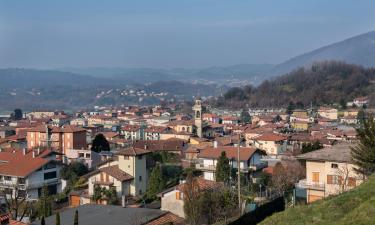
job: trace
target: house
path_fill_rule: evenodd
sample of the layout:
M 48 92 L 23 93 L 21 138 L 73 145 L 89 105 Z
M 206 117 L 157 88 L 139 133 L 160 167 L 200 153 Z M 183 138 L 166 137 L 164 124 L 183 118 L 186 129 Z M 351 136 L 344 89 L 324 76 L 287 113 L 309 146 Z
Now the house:
M 345 144 L 339 144 L 329 148 L 325 148 L 297 156 L 298 159 L 306 163 L 306 179 L 301 180 L 296 185 L 296 187 L 306 191 L 306 195 L 307 203 L 310 203 L 328 196 L 338 194 L 358 186 L 363 180 L 363 176 L 358 174 L 355 170 L 357 167 L 353 164 L 351 156 L 351 145 Z
M 308 130 L 311 126 L 311 123 L 309 122 L 302 121 L 296 120 L 292 122 L 290 122 L 291 127 L 295 130 L 300 131 L 304 131 Z
M 252 137 L 253 143 L 251 144 L 255 147 L 264 151 L 269 155 L 278 155 L 283 152 L 286 151 L 288 137 L 283 135 L 272 133 L 265 133 L 261 135 L 253 138 Z
M 136 148 L 142 148 L 148 150 L 152 152 L 165 152 L 177 154 L 182 155 L 183 151 L 184 150 L 186 146 L 186 142 L 184 140 L 175 138 L 170 138 L 172 139 L 162 140 L 147 140 L 136 141 L 133 146 Z
M 143 129 L 141 126 L 135 125 L 125 125 L 127 126 L 123 126 L 120 131 L 120 134 L 123 135 L 126 140 L 139 140 L 143 139 Z
M 11 136 L 15 134 L 16 134 L 15 129 L 12 127 L 4 126 L 0 126 L 0 138 L 8 138 L 6 137 Z
M 211 113 L 203 113 L 202 117 L 203 121 L 207 121 L 213 123 L 219 124 L 220 122 L 220 117 L 215 114 Z
M 68 208 L 64 210 L 60 211 L 60 220 L 61 224 L 74 224 L 75 211 L 78 211 L 80 225 L 118 225 L 122 224 L 137 225 L 135 224 L 150 225 L 177 224 L 175 225 L 183 224 L 183 219 L 167 211 L 162 211 L 157 209 L 139 208 L 125 208 L 121 206 L 109 205 L 87 204 L 85 205 L 81 205 L 77 207 L 72 208 Z M 45 225 L 56 225 L 56 217 L 57 216 L 53 215 L 45 218 Z M 42 222 L 37 220 L 31 223 L 31 225 L 40 225 Z
M 334 108 L 322 107 L 321 106 L 318 110 L 318 115 L 324 118 L 326 118 L 332 120 L 337 120 L 338 118 L 338 110 Z
M 239 123 L 239 119 L 237 117 L 231 116 L 223 116 L 222 119 L 222 124 L 238 125 Z
M 353 115 L 348 115 L 340 118 L 340 122 L 344 124 L 349 124 L 349 125 L 353 124 L 354 125 L 358 123 L 357 116 Z
M 168 128 L 169 127 L 176 131 L 176 132 L 180 132 L 193 133 L 194 120 L 181 120 L 179 121 L 173 121 L 168 124 Z
M 131 147 L 120 151 L 116 153 L 117 158 L 116 160 L 112 160 L 99 166 L 96 170 L 87 175 L 89 188 L 88 191 L 90 197 L 94 194 L 94 189 L 96 185 L 107 188 L 115 188 L 118 198 L 120 198 L 131 196 L 139 196 L 146 192 L 148 178 L 147 155 L 151 152 L 144 149 Z
M 65 125 L 61 127 L 52 126 L 46 125 L 42 125 L 37 127 L 32 128 L 27 131 L 27 148 L 30 149 L 41 147 L 50 147 L 59 151 L 64 154 L 66 151 L 66 149 L 83 149 L 87 147 L 86 134 L 86 130 L 82 128 L 77 127 L 70 125 Z
M 62 190 L 62 186 L 59 178 L 59 174 L 62 167 L 60 163 L 56 161 L 56 152 L 46 149 L 32 150 L 24 148 L 25 149 L 14 149 L 1 149 L 0 154 L 0 188 L 4 189 L 8 196 L 15 194 L 16 186 L 18 189 L 18 195 L 27 197 L 28 200 L 35 200 L 39 198 L 41 194 L 41 190 L 45 184 L 48 188 L 50 194 L 60 193 Z
M 215 145 L 212 147 L 207 147 L 201 150 L 198 154 L 198 163 L 196 164 L 196 168 L 203 171 L 204 179 L 214 181 L 215 179 L 216 164 L 223 151 L 225 152 L 228 159 L 232 168 L 237 168 L 237 161 L 238 147 L 230 146 L 219 146 Z M 255 175 L 254 173 L 267 166 L 261 160 L 261 156 L 265 154 L 260 150 L 253 147 L 240 147 L 239 151 L 240 155 L 240 170 L 247 178 L 251 178 L 251 176 Z
M 161 134 L 169 129 L 168 127 L 158 126 L 151 126 L 149 127 L 144 129 L 143 136 L 143 140 L 160 140 Z
M 64 156 L 64 160 L 62 160 L 68 164 L 70 164 L 72 162 L 80 162 L 87 166 L 89 169 L 94 167 L 101 162 L 101 158 L 100 154 L 94 151 L 92 151 L 89 149 L 67 149 L 65 154 Z
M 353 104 L 357 106 L 357 107 L 361 107 L 366 106 L 368 105 L 369 99 L 368 97 L 357 97 L 359 98 L 355 98 L 353 102 Z
M 161 210 L 169 211 L 170 212 L 180 217 L 185 218 L 184 207 L 184 190 L 186 187 L 186 183 L 182 183 L 172 188 L 166 190 L 159 194 L 161 198 Z M 213 190 L 218 191 L 223 187 L 223 183 L 221 182 L 216 182 L 211 180 L 207 180 L 200 177 L 201 178 L 194 178 L 199 189 L 201 191 Z

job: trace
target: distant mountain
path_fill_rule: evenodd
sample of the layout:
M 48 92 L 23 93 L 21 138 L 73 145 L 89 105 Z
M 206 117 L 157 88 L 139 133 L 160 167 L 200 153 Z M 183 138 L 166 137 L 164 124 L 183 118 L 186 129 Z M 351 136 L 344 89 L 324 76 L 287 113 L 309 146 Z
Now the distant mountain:
M 60 68 L 56 70 L 93 76 L 103 78 L 110 78 L 125 81 L 132 83 L 145 83 L 161 81 L 169 81 L 174 80 L 193 83 L 228 85 L 235 86 L 245 84 L 258 84 L 267 78 L 267 74 L 269 74 L 274 65 L 270 64 L 238 64 L 238 65 L 215 67 L 210 67 L 197 69 L 189 68 L 160 69 L 156 68 L 108 68 L 104 67 L 90 68 Z
M 272 75 L 280 75 L 286 73 L 303 66 L 308 66 L 315 62 L 326 60 L 330 60 L 343 61 L 349 63 L 360 65 L 367 67 L 375 67 L 375 31 L 370 32 L 353 37 L 340 42 L 335 43 L 315 50 L 295 57 L 289 60 L 274 67 L 272 71 Z
M 57 109 L 70 110 L 82 108 L 90 108 L 96 105 L 103 106 L 127 104 L 139 104 L 141 105 L 156 104 L 163 100 L 190 100 L 198 94 L 202 96 L 215 96 L 223 93 L 228 89 L 224 86 L 220 86 L 211 84 L 197 84 L 189 82 L 175 81 L 171 80 L 165 81 L 155 81 L 146 83 L 140 82 L 137 83 L 138 76 L 134 75 L 127 79 L 123 79 L 114 77 L 102 77 L 77 74 L 77 73 L 48 70 L 24 69 L 0 69 L 0 111 L 7 111 L 16 108 L 21 108 L 25 110 L 30 110 L 39 108 L 48 109 Z

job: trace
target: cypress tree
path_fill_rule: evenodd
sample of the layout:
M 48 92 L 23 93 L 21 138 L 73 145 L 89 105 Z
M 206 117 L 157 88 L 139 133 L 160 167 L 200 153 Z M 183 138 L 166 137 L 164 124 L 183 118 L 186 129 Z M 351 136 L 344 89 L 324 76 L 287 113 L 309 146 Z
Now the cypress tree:
M 151 199 L 155 199 L 156 198 L 156 194 L 162 191 L 165 187 L 165 181 L 160 166 L 155 166 L 157 167 L 154 167 L 150 175 L 147 192 L 147 198 Z
M 58 211 L 56 214 L 56 225 L 60 225 L 60 215 Z
M 74 221 L 74 225 L 78 225 L 78 210 L 75 211 Z
M 226 155 L 226 153 L 224 150 L 221 154 L 221 155 L 218 160 L 216 167 L 215 175 L 217 180 L 215 181 L 228 183 L 229 182 L 230 174 L 231 169 L 229 164 L 229 160 Z
M 45 222 L 44 215 L 41 220 L 41 225 L 45 225 Z
M 357 136 L 359 140 L 356 146 L 351 148 L 351 155 L 354 162 L 359 168 L 358 171 L 364 175 L 367 176 L 375 172 L 375 122 L 373 117 L 369 115 L 368 119 L 363 121 L 363 125 L 357 129 Z

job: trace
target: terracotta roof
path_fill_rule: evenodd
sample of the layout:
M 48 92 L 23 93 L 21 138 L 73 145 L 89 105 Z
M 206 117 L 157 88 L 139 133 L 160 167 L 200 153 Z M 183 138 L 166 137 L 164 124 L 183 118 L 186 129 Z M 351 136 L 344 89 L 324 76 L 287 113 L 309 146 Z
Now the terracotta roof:
M 161 133 L 167 129 L 168 129 L 167 127 L 157 126 L 152 126 L 147 128 L 146 129 L 145 127 L 144 132 L 152 132 Z
M 132 156 L 136 156 L 150 153 L 151 152 L 142 148 L 139 148 L 131 147 L 123 150 L 119 150 L 121 151 L 117 152 L 117 155 Z
M 218 159 L 220 156 L 222 151 L 225 151 L 226 153 L 227 158 L 232 159 L 236 159 L 237 157 L 237 152 L 238 148 L 237 147 L 229 146 L 218 146 L 217 148 L 211 147 L 203 149 L 202 149 L 198 155 L 198 158 L 205 158 Z M 250 147 L 240 147 L 240 159 L 241 161 L 245 161 L 251 158 L 255 152 L 259 151 L 260 152 L 258 149 Z
M 145 149 L 152 151 L 181 151 L 185 145 L 185 143 L 183 140 L 179 139 L 169 139 L 165 140 L 143 140 L 135 142 L 134 145 L 135 148 Z
M 101 132 L 101 134 L 103 134 L 107 139 L 111 139 L 118 136 L 119 134 L 115 132 Z
M 165 225 L 171 223 L 174 225 L 185 224 L 184 221 L 184 219 L 170 212 L 167 212 L 167 213 L 163 215 L 158 218 L 147 223 L 145 224 L 148 225 Z
M 198 178 L 193 178 L 195 179 L 200 190 L 214 190 L 222 187 L 225 185 L 221 182 L 219 182 L 203 179 L 205 178 L 200 177 Z M 178 190 L 183 191 L 185 184 L 183 183 L 176 186 L 177 191 Z
M 137 125 L 125 125 L 127 126 L 123 126 L 121 129 L 121 130 L 126 131 L 133 132 L 138 131 L 141 127 Z
M 44 165 L 53 160 L 45 158 L 43 158 L 52 153 L 52 151 L 48 150 L 43 151 L 37 156 L 34 159 L 33 156 L 32 150 L 27 151 L 26 155 L 23 155 L 23 150 L 17 149 L 3 149 L 0 153 L 0 174 L 5 175 L 21 177 L 25 177 L 27 176 Z
M 275 142 L 279 141 L 283 141 L 288 139 L 288 137 L 286 136 L 273 133 L 267 133 L 263 134 L 259 136 L 253 138 L 254 140 L 265 141 L 275 141 Z
M 134 177 L 125 172 L 120 169 L 119 169 L 118 165 L 114 165 L 112 166 L 104 167 L 99 169 L 99 171 L 103 172 L 109 175 L 122 182 L 123 181 L 125 181 L 134 179 Z
M 87 131 L 83 128 L 77 127 L 78 126 L 69 125 L 65 125 L 61 127 L 52 126 L 48 126 L 51 130 L 52 133 L 72 133 L 76 132 Z M 39 125 L 41 126 L 34 127 L 29 129 L 28 131 L 33 132 L 38 132 L 45 133 L 46 131 L 46 126 L 44 125 Z

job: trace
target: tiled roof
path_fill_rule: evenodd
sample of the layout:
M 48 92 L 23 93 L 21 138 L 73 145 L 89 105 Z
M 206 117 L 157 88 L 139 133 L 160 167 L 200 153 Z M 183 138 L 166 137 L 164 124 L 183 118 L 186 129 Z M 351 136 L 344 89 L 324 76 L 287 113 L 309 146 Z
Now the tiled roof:
M 71 125 L 65 125 L 61 127 L 52 126 L 48 126 L 51 130 L 52 133 L 71 133 L 85 131 L 85 130 L 86 129 Z M 46 126 L 44 125 L 39 125 L 41 126 L 34 127 L 29 129 L 28 131 L 33 132 L 38 132 L 45 133 L 46 131 Z
M 123 150 L 119 150 L 121 151 L 117 152 L 117 155 L 131 156 L 135 156 L 151 153 L 151 152 L 142 148 L 139 148 L 131 147 Z
M 212 147 L 206 148 L 200 151 L 199 155 L 198 153 L 198 158 L 205 158 L 218 159 L 220 156 L 222 151 L 225 151 L 226 153 L 227 158 L 232 159 L 236 159 L 237 157 L 237 152 L 238 148 L 237 147 L 229 146 L 219 146 L 216 148 Z M 255 152 L 259 151 L 258 149 L 250 147 L 240 147 L 240 159 L 241 161 L 245 161 L 251 158 Z
M 170 212 L 167 212 L 167 213 L 154 220 L 153 220 L 150 222 L 146 223 L 146 225 L 165 225 L 171 223 L 174 225 L 186 224 L 184 223 L 184 219 Z
M 0 174 L 5 175 L 23 177 L 27 176 L 44 165 L 51 161 L 51 160 L 44 157 L 52 153 L 52 151 L 48 150 L 43 151 L 37 156 L 34 159 L 33 156 L 32 150 L 27 151 L 26 155 L 23 155 L 23 150 L 17 149 L 3 149 L 0 153 Z
M 141 127 L 137 125 L 127 125 L 125 126 L 124 126 L 120 129 L 124 131 L 134 132 L 138 131 Z
M 134 145 L 135 148 L 141 148 L 146 149 L 152 151 L 181 151 L 183 148 L 185 144 L 185 143 L 183 140 L 179 139 L 169 139 L 165 140 L 143 140 L 135 142 Z
M 222 187 L 225 185 L 221 182 L 219 182 L 203 179 L 205 178 L 200 177 L 198 178 L 194 178 L 197 183 L 198 186 L 200 190 L 204 191 L 205 190 L 214 190 Z M 176 186 L 177 191 L 178 190 L 183 191 L 184 187 L 185 187 L 185 183 L 183 183 Z
M 161 133 L 167 129 L 168 129 L 167 127 L 157 126 L 152 126 L 150 127 L 149 127 L 145 129 L 144 128 L 144 132 L 150 132 Z
M 254 139 L 260 141 L 275 141 L 275 142 L 279 141 L 283 141 L 288 139 L 288 137 L 283 135 L 272 133 L 266 133 L 264 134 L 263 134 L 252 139 Z
M 335 145 L 331 147 L 323 148 L 324 149 L 314 151 L 296 156 L 296 158 L 301 159 L 313 161 L 323 161 L 344 162 L 352 162 L 351 153 L 351 147 L 354 145 L 350 145 L 346 143 L 342 143 L 342 144 Z
M 112 166 L 104 167 L 99 169 L 99 171 L 103 172 L 109 175 L 122 182 L 123 181 L 131 180 L 135 178 L 134 177 L 128 174 L 120 169 L 119 169 L 118 165 L 114 165 Z

